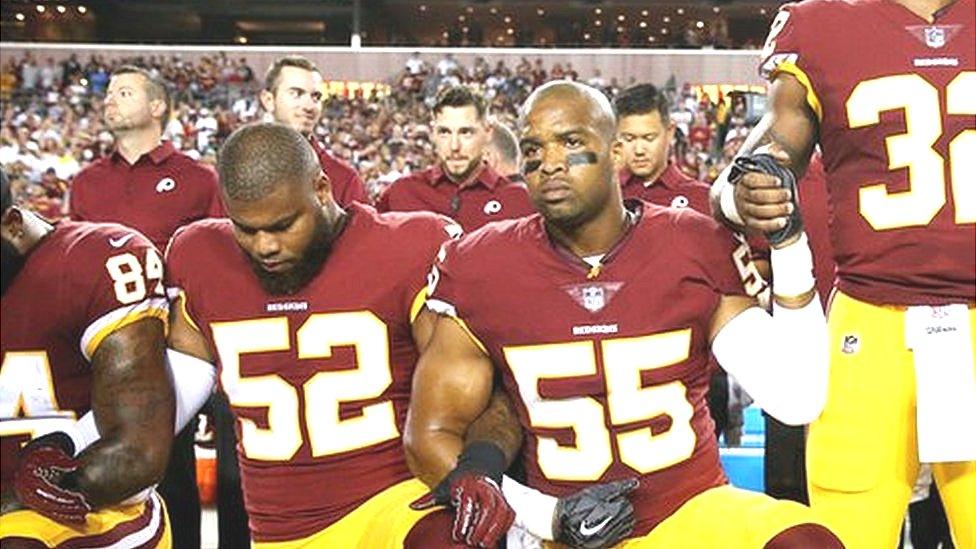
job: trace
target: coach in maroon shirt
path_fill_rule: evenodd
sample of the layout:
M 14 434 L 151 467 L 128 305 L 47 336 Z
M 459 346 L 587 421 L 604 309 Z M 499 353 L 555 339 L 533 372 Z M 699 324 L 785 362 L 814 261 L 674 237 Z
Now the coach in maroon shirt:
M 162 141 L 163 126 L 169 115 L 169 98 L 165 84 L 140 67 L 124 66 L 114 72 L 107 89 L 104 105 L 104 121 L 114 135 L 116 148 L 113 153 L 94 162 L 76 175 L 71 187 L 69 203 L 71 219 L 98 222 L 117 222 L 133 227 L 148 237 L 160 250 L 164 250 L 171 234 L 181 226 L 202 218 L 224 216 L 218 192 L 216 171 L 177 151 L 169 141 Z
M 270 66 L 266 74 L 264 88 L 260 94 L 261 105 L 277 122 L 287 125 L 308 138 L 319 159 L 320 165 L 330 181 L 333 199 L 342 207 L 353 201 L 368 202 L 364 184 L 356 170 L 349 165 L 333 156 L 314 136 L 314 130 L 321 116 L 323 108 L 323 79 L 321 73 L 312 61 L 302 56 L 287 56 L 278 59 Z
M 107 87 L 104 105 L 105 123 L 114 134 L 116 149 L 111 155 L 98 160 L 77 174 L 72 185 L 69 203 L 71 219 L 100 222 L 117 222 L 133 227 L 147 236 L 160 250 L 164 250 L 171 235 L 181 226 L 206 217 L 221 217 L 225 214 L 219 196 L 216 171 L 175 150 L 171 143 L 162 141 L 162 132 L 169 113 L 169 97 L 165 83 L 140 67 L 124 66 L 114 72 Z M 197 490 L 193 444 L 196 421 L 192 421 L 174 440 L 169 463 L 159 491 L 166 503 L 171 521 L 174 547 L 200 547 L 200 504 Z
M 529 198 L 524 184 L 513 182 L 497 172 L 483 160 L 490 132 L 485 101 L 465 86 L 447 87 L 439 93 L 432 111 L 433 142 L 438 161 L 437 165 L 401 178 L 389 186 L 376 203 L 379 211 L 431 211 L 452 217 L 467 231 L 471 231 L 489 222 L 526 216 L 535 212 Z

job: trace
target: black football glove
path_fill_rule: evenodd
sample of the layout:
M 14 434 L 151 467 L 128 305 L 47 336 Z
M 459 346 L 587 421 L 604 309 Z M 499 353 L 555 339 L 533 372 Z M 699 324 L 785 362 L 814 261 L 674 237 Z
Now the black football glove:
M 787 219 L 787 224 L 781 229 L 765 234 L 771 246 L 775 246 L 787 240 L 803 230 L 799 209 L 796 178 L 792 171 L 778 163 L 772 155 L 761 153 L 737 157 L 733 162 L 728 179 L 730 183 L 737 184 L 744 174 L 750 172 L 756 172 L 774 176 L 780 179 L 783 188 L 788 189 L 791 193 L 794 210 Z
M 636 478 L 632 478 L 613 482 L 591 486 L 558 500 L 553 520 L 553 533 L 556 541 L 574 547 L 593 549 L 612 546 L 632 533 L 635 522 L 634 508 L 626 496 L 640 485 Z

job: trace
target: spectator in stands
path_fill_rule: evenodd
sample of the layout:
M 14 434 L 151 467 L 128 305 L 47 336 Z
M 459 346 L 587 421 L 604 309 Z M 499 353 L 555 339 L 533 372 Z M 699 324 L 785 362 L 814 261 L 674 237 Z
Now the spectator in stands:
M 484 162 L 484 153 L 490 137 L 490 127 L 485 99 L 462 85 L 441 90 L 432 109 L 433 140 L 438 160 L 436 165 L 396 181 L 383 193 L 376 206 L 381 211 L 398 211 L 421 210 L 437 212 L 452 217 L 469 232 L 489 222 L 523 216 L 534 212 L 524 185 L 512 182 Z
M 106 124 L 115 137 L 115 151 L 93 163 L 77 174 L 73 183 L 70 200 L 70 211 L 72 219 L 99 222 L 117 222 L 133 227 L 149 237 L 160 250 L 164 250 L 170 237 L 180 226 L 195 220 L 223 214 L 217 183 L 217 175 L 213 169 L 201 166 L 176 150 L 170 142 L 162 141 L 163 127 L 170 111 L 170 99 L 166 84 L 142 68 L 124 65 L 115 71 L 107 87 L 104 114 Z M 173 531 L 174 547 L 200 547 L 200 506 L 195 474 L 194 435 L 197 421 L 191 421 L 185 430 L 176 437 L 167 470 L 159 491 L 167 503 Z
M 299 56 L 287 56 L 278 59 L 271 65 L 266 73 L 264 87 L 260 94 L 261 106 L 278 122 L 289 126 L 308 138 L 318 156 L 324 172 L 330 181 L 332 196 L 341 207 L 353 201 L 366 202 L 366 192 L 359 174 L 350 166 L 332 155 L 314 135 L 314 131 L 321 117 L 323 108 L 323 79 L 320 71 L 309 59 Z

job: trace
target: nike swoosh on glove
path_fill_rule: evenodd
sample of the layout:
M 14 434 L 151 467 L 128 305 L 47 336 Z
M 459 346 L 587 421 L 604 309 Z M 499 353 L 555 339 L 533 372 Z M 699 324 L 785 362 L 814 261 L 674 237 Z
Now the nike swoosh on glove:
M 556 541 L 575 547 L 590 549 L 612 546 L 632 533 L 635 522 L 633 506 L 626 496 L 639 486 L 639 480 L 632 478 L 613 482 L 591 486 L 558 500 L 554 517 L 553 531 Z
M 734 161 L 729 176 L 729 181 L 736 185 L 744 174 L 750 172 L 762 173 L 776 177 L 780 179 L 782 187 L 790 191 L 794 208 L 783 228 L 766 234 L 770 245 L 775 246 L 787 240 L 803 230 L 799 209 L 796 177 L 792 171 L 778 163 L 772 155 L 761 153 L 737 157 Z
M 65 486 L 71 484 L 72 474 L 78 469 L 80 462 L 73 457 L 74 445 L 69 437 L 63 433 L 55 432 L 35 439 L 26 445 L 18 455 L 18 464 L 14 474 L 14 486 L 17 497 L 22 504 L 44 516 L 59 523 L 84 524 L 86 515 L 92 508 L 82 493 Z

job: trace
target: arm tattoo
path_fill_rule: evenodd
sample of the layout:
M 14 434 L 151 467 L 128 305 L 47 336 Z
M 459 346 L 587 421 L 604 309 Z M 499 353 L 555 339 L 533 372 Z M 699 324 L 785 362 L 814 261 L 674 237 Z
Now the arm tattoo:
M 509 464 L 513 461 L 522 443 L 522 429 L 518 419 L 512 409 L 511 403 L 503 388 L 500 388 L 496 380 L 496 387 L 492 395 L 488 406 L 482 413 L 468 428 L 465 434 L 465 444 L 477 441 L 488 441 L 494 443 L 502 449 Z
M 93 357 L 94 378 L 92 392 L 92 406 L 102 438 L 79 455 L 82 464 L 76 476 L 77 486 L 96 507 L 117 503 L 158 481 L 164 472 L 171 444 L 174 408 L 173 390 L 164 358 L 165 347 L 162 326 L 156 319 L 144 319 L 117 331 L 104 340 Z

